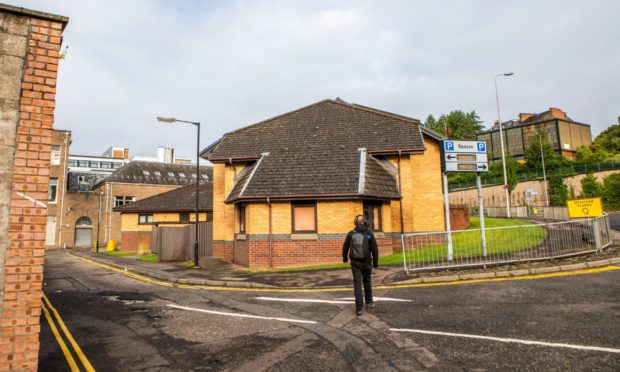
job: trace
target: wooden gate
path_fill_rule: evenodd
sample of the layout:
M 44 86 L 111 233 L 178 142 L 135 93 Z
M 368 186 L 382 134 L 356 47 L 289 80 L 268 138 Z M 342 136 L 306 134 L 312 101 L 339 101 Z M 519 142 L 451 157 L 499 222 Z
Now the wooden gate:
M 174 261 L 182 261 L 193 260 L 195 236 L 195 224 L 190 226 L 176 227 L 154 226 L 152 230 L 152 245 L 151 252 L 157 253 L 161 262 Z M 199 243 L 199 257 L 208 257 L 212 255 L 212 222 L 198 223 Z

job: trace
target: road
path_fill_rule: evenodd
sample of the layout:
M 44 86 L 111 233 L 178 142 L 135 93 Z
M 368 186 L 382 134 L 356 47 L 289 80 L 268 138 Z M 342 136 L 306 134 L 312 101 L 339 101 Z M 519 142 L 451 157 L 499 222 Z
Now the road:
M 618 213 L 611 213 L 613 214 L 609 214 L 610 227 L 613 229 L 617 231 L 620 231 L 620 214 Z
M 253 371 L 334 370 L 412 371 L 419 370 L 617 370 L 620 364 L 620 270 L 561 277 L 377 290 L 375 296 L 381 297 L 374 308 L 357 318 L 350 300 L 351 292 L 273 292 L 217 291 L 169 287 L 143 282 L 97 266 L 59 251 L 47 252 L 44 291 L 95 369 L 110 371 L 145 370 L 241 370 Z M 42 316 L 40 369 L 46 371 L 69 371 L 67 362 L 46 321 Z M 425 334 L 415 330 L 437 332 L 441 334 Z

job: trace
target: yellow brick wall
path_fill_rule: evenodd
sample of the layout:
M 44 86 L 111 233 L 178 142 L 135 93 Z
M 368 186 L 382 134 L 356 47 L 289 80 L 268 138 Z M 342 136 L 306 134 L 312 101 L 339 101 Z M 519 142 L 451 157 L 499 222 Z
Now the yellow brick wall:
M 121 231 L 152 231 L 152 225 L 143 224 L 139 224 L 139 213 L 122 213 L 122 220 Z M 166 226 L 183 226 L 188 225 L 183 223 L 175 224 L 168 224 L 171 222 L 179 222 L 179 213 L 153 213 L 153 222 L 167 222 Z M 201 213 L 199 217 L 200 221 L 207 221 L 207 213 Z M 190 220 L 193 221 L 196 219 L 192 213 L 190 216 Z
M 234 240 L 234 234 L 237 228 L 236 224 L 237 222 L 235 206 L 232 204 L 225 204 L 224 201 L 234 186 L 235 180 L 235 175 L 243 168 L 244 164 L 236 164 L 234 167 L 229 164 L 216 163 L 213 167 L 213 240 L 225 240 L 230 241 Z
M 251 234 L 269 234 L 269 207 L 267 203 L 251 203 L 246 205 L 246 233 Z M 288 202 L 277 202 L 272 204 L 272 234 L 291 234 L 291 204 Z M 237 220 L 235 223 L 235 232 L 239 233 L 239 225 Z
M 410 160 L 408 163 L 409 174 L 414 176 L 408 180 L 410 187 L 404 201 L 406 201 L 405 213 L 410 219 L 405 218 L 405 223 L 406 231 L 441 231 L 445 230 L 445 223 L 444 218 L 440 151 L 438 142 L 425 136 L 424 138 L 427 151 L 422 155 L 410 155 Z M 403 183 L 406 181 L 403 177 Z M 413 221 L 413 225 L 409 224 Z
M 353 222 L 356 215 L 363 214 L 363 205 L 362 201 L 326 201 L 317 203 L 317 212 L 318 234 L 347 233 L 354 227 Z

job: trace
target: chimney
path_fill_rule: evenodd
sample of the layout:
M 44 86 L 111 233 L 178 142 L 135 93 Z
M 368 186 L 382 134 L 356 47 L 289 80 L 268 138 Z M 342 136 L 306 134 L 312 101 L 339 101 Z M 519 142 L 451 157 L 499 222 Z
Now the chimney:
M 556 108 L 549 108 L 549 111 L 552 117 L 560 119 L 566 119 L 566 113 L 561 110 L 562 109 Z

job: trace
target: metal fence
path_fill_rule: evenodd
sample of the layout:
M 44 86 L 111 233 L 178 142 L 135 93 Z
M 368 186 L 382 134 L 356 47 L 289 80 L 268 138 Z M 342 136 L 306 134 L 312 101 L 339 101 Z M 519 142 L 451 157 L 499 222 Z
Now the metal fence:
M 402 248 L 404 269 L 408 272 L 437 270 L 455 268 L 477 267 L 502 263 L 542 260 L 570 256 L 599 251 L 611 245 L 608 216 L 594 218 L 539 224 L 526 223 L 514 226 L 486 228 L 483 235 L 480 229 L 455 231 L 450 234 L 446 232 L 434 232 L 402 234 Z

